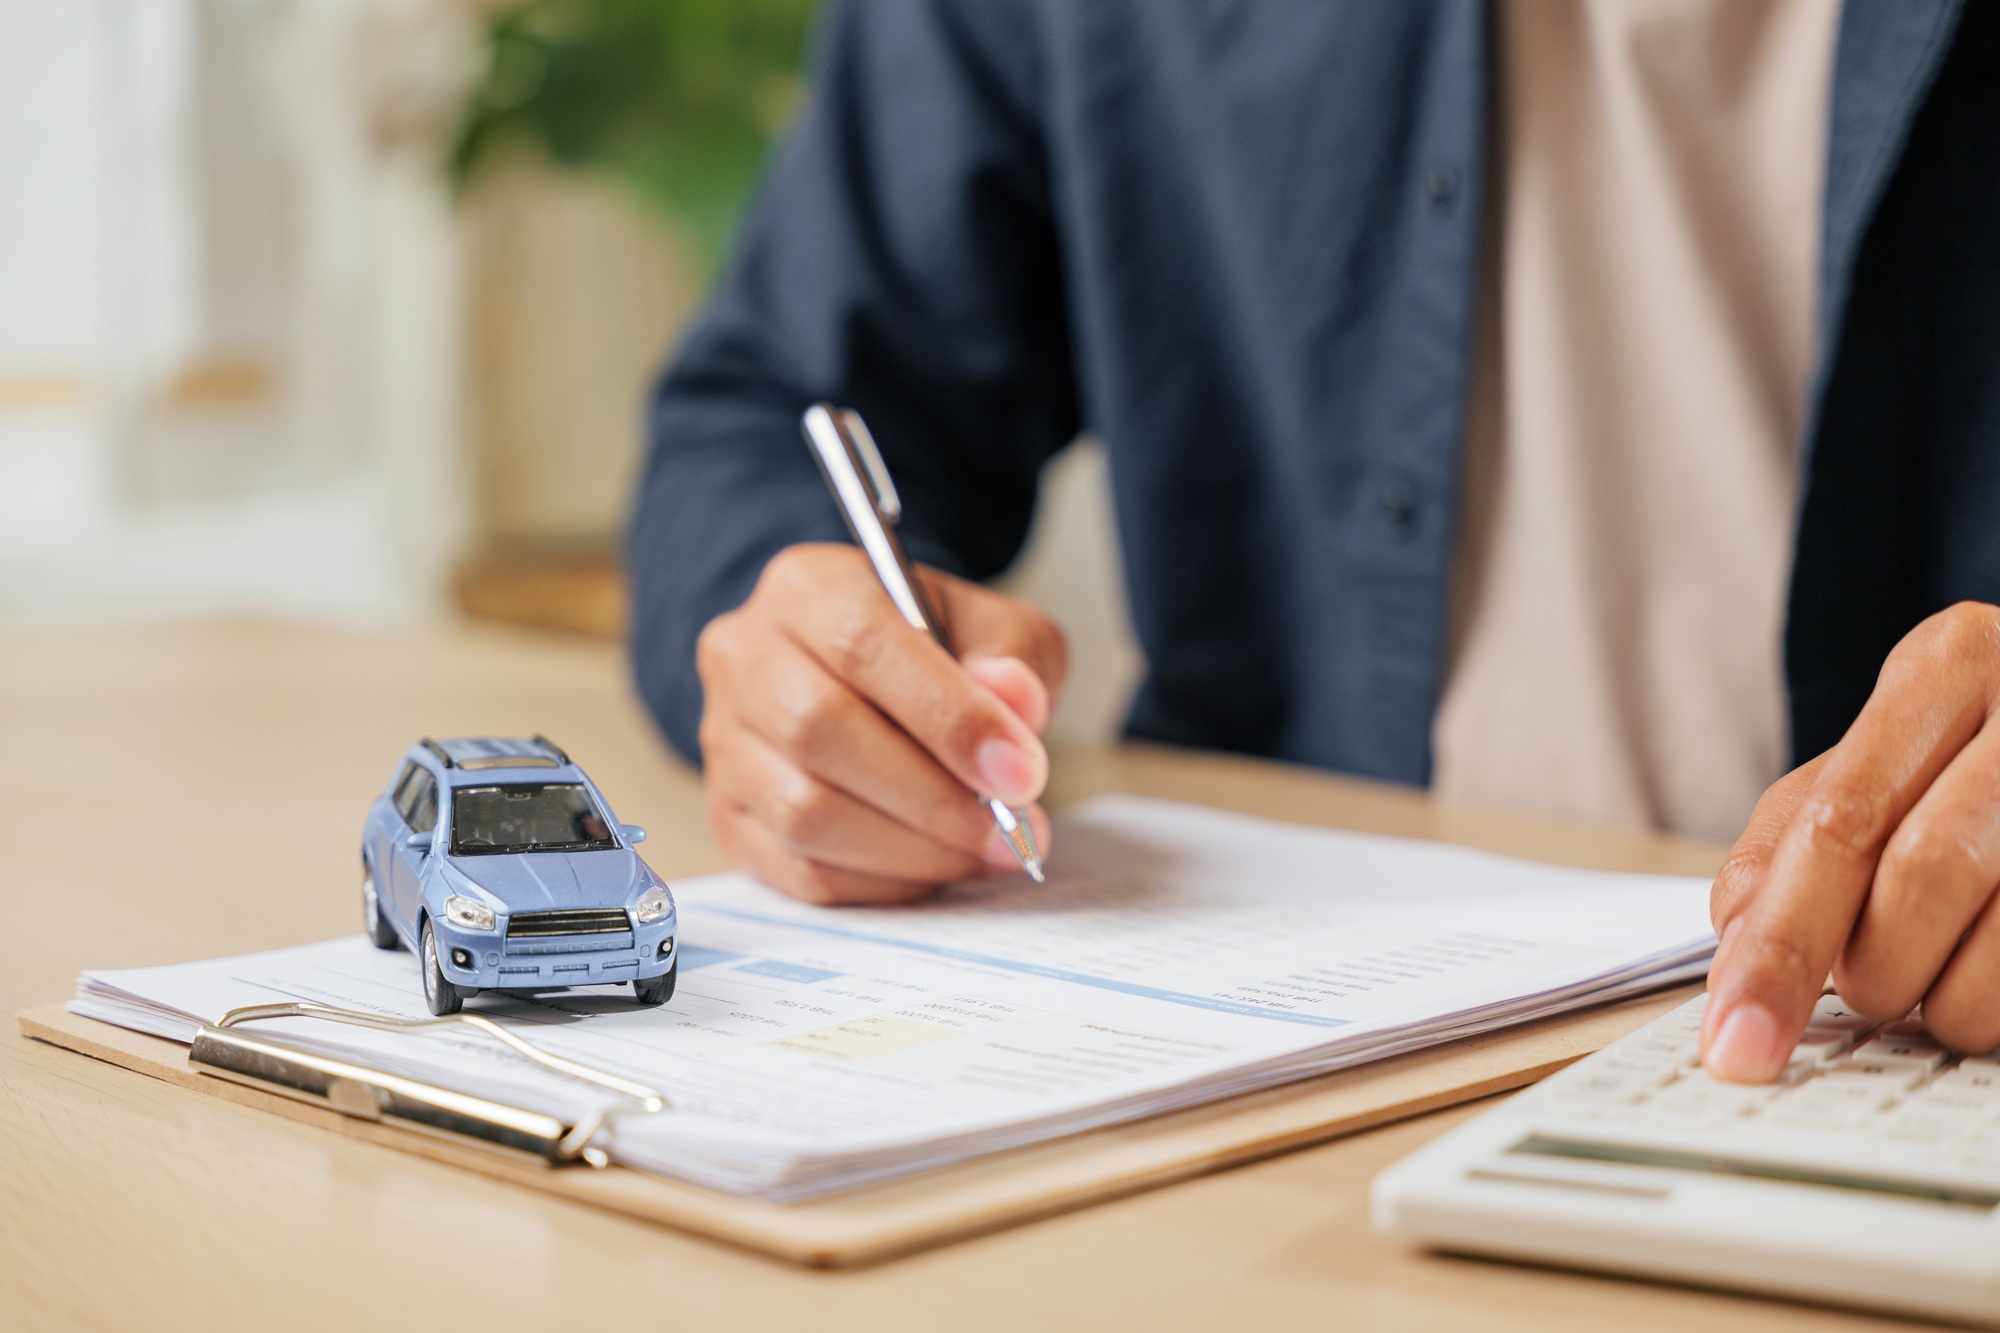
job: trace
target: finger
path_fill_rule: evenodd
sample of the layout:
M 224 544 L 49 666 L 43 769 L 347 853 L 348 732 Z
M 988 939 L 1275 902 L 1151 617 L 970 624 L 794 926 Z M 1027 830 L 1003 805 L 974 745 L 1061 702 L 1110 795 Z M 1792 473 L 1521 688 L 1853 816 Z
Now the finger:
M 1781 1071 L 1858 913 L 1887 838 L 1945 766 L 1979 729 L 1989 708 L 1991 630 L 1983 648 L 1967 638 L 1980 628 L 1962 613 L 1947 613 L 1928 622 L 1893 651 L 1861 715 L 1813 779 L 1772 855 L 1763 884 L 1728 927 L 1712 968 L 1703 1057 L 1711 1072 L 1722 1079 L 1763 1083 Z
M 961 665 L 968 674 L 991 690 L 1019 716 L 1038 736 L 1046 731 L 1052 712 L 1052 698 L 1041 678 L 1019 658 L 975 655 L 961 659 Z
M 2000 725 L 1989 723 L 1952 761 L 1898 826 L 1886 845 L 1856 927 L 1834 971 L 1842 998 L 1868 1016 L 1887 1020 L 1910 1012 L 1938 978 L 2000 882 L 2000 805 L 1993 796 L 2000 779 Z
M 1967 1053 L 1984 1053 L 2000 1047 L 2000 901 L 1990 899 L 1971 929 L 1957 947 L 1942 974 L 1923 1000 L 1923 1017 L 1932 1035 L 1952 1048 Z
M 835 677 L 883 712 L 968 788 L 1022 806 L 1036 799 L 1047 781 L 1047 756 L 1037 735 L 996 694 L 967 675 L 937 643 L 902 620 L 878 585 L 856 586 L 855 579 L 873 577 L 844 563 L 807 586 L 784 589 L 786 632 Z M 788 578 L 801 565 L 787 564 L 779 577 Z M 828 588 L 831 580 L 844 580 L 844 587 Z
M 710 781 L 720 785 L 724 796 L 749 813 L 785 850 L 823 864 L 878 877 L 921 883 L 938 883 L 990 872 L 993 866 L 968 852 L 942 844 L 798 768 L 753 734 L 740 729 L 733 743 L 720 746 L 710 771 Z
M 1067 672 L 1067 643 L 1058 625 L 1039 610 L 1019 600 L 930 568 L 920 568 L 919 575 L 947 630 L 947 635 L 962 660 L 977 657 L 1012 657 L 1023 663 L 1039 680 L 1051 698 L 1059 697 Z
M 796 899 L 822 905 L 849 904 L 855 905 L 904 903 L 923 899 L 935 891 L 932 885 L 869 875 L 817 863 L 784 847 L 742 808 L 718 802 L 711 807 L 711 820 L 723 849 L 730 859 L 752 876 Z
M 975 857 L 982 855 L 992 829 L 992 816 L 976 795 L 906 734 L 790 639 L 776 633 L 749 645 L 732 660 L 720 708 L 796 767 L 928 837 Z
M 1711 920 L 1718 938 L 1762 883 L 1778 843 L 1826 758 L 1823 754 L 1798 767 L 1768 788 L 1757 804 L 1747 824 L 1716 877 L 1711 892 Z

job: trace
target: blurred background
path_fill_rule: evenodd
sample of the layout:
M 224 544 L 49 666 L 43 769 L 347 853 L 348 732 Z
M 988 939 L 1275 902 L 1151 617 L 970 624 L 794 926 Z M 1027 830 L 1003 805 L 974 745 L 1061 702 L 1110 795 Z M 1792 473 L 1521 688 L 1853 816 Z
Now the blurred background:
M 768 147 L 802 104 L 814 0 L 10 0 L 0 8 L 0 272 L 0 628 L 167 618 L 270 618 L 400 632 L 478 619 L 607 642 L 622 633 L 625 599 L 615 557 L 641 458 L 646 390 L 719 269 Z M 1030 547 L 1002 585 L 1050 610 L 1072 635 L 1073 674 L 1055 729 L 1072 740 L 1113 735 L 1141 665 L 1125 617 L 1101 451 L 1085 439 L 1050 466 Z

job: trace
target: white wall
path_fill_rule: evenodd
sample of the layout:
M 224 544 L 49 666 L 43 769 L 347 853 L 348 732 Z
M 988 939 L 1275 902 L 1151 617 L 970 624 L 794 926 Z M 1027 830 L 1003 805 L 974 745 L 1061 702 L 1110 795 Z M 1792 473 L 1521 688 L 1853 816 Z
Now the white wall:
M 7 0 L 0 13 L 0 327 L 0 621 L 256 612 L 374 621 L 415 618 L 438 606 L 466 521 L 460 450 L 456 229 L 437 172 L 437 137 L 463 74 L 471 37 L 459 6 L 427 0 Z
M 474 45 L 465 0 L 3 0 L 0 16 L 0 624 L 80 618 L 255 613 L 364 622 L 407 620 L 436 612 L 478 510 L 487 540 L 547 546 L 609 546 L 622 522 L 642 446 L 643 393 L 695 292 L 687 263 L 613 185 L 522 168 L 487 183 L 459 223 L 437 175 L 442 143 Z M 1113 733 L 1141 664 L 1126 619 L 1101 450 L 1086 442 L 1051 465 L 1029 550 L 1002 585 L 1052 612 L 1071 635 L 1072 671 L 1054 729 L 1074 739 Z M 462 441 L 476 431 L 484 458 L 474 467 Z

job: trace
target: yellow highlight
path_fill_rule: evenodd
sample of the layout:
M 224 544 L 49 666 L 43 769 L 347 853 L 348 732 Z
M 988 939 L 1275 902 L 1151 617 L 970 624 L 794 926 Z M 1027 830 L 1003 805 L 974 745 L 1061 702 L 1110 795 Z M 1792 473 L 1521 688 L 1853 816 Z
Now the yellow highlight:
M 884 1015 L 877 1015 L 826 1028 L 770 1040 L 765 1045 L 802 1054 L 848 1061 L 858 1061 L 912 1049 L 960 1035 L 955 1031 L 930 1024 Z

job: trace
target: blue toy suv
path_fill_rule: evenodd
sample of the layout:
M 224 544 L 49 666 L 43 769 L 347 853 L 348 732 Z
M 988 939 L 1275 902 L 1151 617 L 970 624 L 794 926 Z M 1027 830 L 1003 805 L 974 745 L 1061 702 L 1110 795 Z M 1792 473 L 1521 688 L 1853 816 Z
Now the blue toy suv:
M 616 824 L 600 792 L 558 746 L 539 735 L 528 741 L 497 739 L 424 740 L 410 749 L 388 787 L 370 808 L 364 831 L 362 898 L 365 931 L 381 949 L 409 948 L 420 958 L 426 1004 L 435 1016 L 457 1012 L 466 998 L 486 989 L 529 991 L 630 981 L 640 1004 L 662 1005 L 673 995 L 677 972 L 675 903 L 667 886 L 631 848 L 646 837 L 643 828 Z

